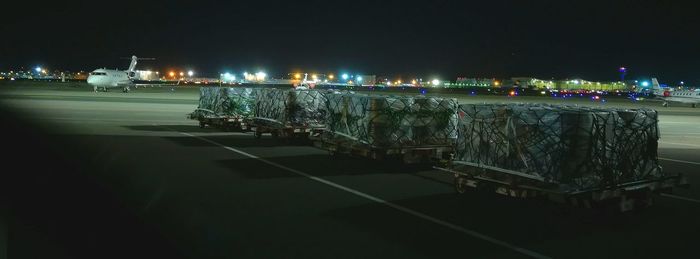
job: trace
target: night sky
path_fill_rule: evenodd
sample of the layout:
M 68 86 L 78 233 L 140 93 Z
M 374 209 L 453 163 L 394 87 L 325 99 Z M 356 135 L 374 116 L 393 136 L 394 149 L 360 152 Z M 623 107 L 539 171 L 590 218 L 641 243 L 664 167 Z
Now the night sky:
M 682 80 L 696 84 L 700 84 L 700 15 L 694 5 L 669 1 L 583 1 L 574 3 L 567 1 L 484 1 L 464 3 L 455 1 L 433 1 L 420 4 L 401 1 L 364 2 L 360 1 L 330 1 L 287 2 L 250 0 L 209 3 L 200 0 L 182 4 L 178 1 L 131 3 L 120 1 L 102 1 L 35 3 L 1 10 L 0 70 L 41 65 L 53 69 L 86 70 L 102 67 L 126 69 L 128 61 L 119 58 L 133 55 L 158 59 L 139 63 L 139 69 L 192 69 L 210 77 L 226 71 L 238 73 L 263 69 L 273 76 L 299 71 L 387 75 L 406 78 L 416 75 L 454 80 L 456 76 L 479 77 L 535 76 L 541 78 L 563 78 L 580 77 L 592 80 L 617 80 L 617 67 L 626 66 L 629 70 L 628 78 L 654 76 L 669 84 Z

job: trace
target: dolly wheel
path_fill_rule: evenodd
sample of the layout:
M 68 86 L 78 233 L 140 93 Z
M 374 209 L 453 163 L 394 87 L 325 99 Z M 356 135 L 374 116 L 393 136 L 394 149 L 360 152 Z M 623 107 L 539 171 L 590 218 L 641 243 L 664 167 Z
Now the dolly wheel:
M 468 188 L 470 188 L 467 184 L 467 178 L 463 177 L 455 177 L 454 180 L 454 184 L 456 192 L 460 194 L 467 192 Z

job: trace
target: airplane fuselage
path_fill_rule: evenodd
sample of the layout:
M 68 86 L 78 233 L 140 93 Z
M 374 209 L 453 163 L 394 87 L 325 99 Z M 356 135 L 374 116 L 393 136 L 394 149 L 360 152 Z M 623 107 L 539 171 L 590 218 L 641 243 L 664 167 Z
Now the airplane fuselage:
M 87 83 L 93 86 L 98 88 L 102 88 L 127 87 L 132 85 L 133 83 L 130 78 L 127 71 L 116 70 L 102 69 L 97 69 L 90 73 L 87 79 Z
M 662 98 L 667 101 L 685 103 L 700 103 L 700 91 L 671 91 L 665 90 L 661 95 Z

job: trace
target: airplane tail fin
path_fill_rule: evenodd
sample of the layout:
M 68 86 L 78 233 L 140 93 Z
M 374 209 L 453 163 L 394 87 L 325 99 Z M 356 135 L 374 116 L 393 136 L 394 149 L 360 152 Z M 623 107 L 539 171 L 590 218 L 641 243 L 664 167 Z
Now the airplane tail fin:
M 135 67 L 137 63 L 138 58 L 135 55 L 131 57 L 131 62 L 128 69 L 129 72 L 134 72 Z
M 134 55 L 130 58 L 125 57 L 121 57 L 121 59 L 131 59 L 131 62 L 127 71 L 129 72 L 133 72 L 135 71 L 135 67 L 137 63 L 138 60 L 155 60 L 155 58 L 139 58 Z
M 656 94 L 663 93 L 663 91 L 656 77 L 651 79 L 652 83 L 652 87 L 651 90 Z

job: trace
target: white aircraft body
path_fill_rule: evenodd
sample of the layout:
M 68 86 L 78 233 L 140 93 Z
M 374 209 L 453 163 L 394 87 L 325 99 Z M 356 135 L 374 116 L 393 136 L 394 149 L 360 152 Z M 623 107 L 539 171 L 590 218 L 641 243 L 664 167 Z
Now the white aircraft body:
M 661 88 L 656 78 L 652 78 L 652 88 L 653 92 L 656 96 L 664 101 L 663 106 L 666 107 L 669 105 L 669 102 L 675 102 L 689 104 L 695 109 L 700 102 L 700 89 L 693 90 L 689 90 L 675 91 L 671 88 L 667 88 L 665 89 Z
M 315 87 L 315 85 L 316 81 L 309 81 L 308 78 L 308 73 L 304 73 L 304 77 L 302 81 L 297 85 L 295 85 L 295 89 L 302 90 L 313 88 Z
M 128 92 L 130 89 L 130 87 L 135 85 L 133 81 L 135 74 L 134 70 L 137 63 L 138 58 L 135 56 L 131 56 L 131 62 L 129 67 L 127 71 L 117 70 L 112 70 L 103 68 L 101 69 L 97 69 L 90 73 L 87 79 L 87 83 L 93 86 L 94 90 L 97 91 L 101 87 L 105 92 L 109 88 L 122 88 L 123 92 Z

